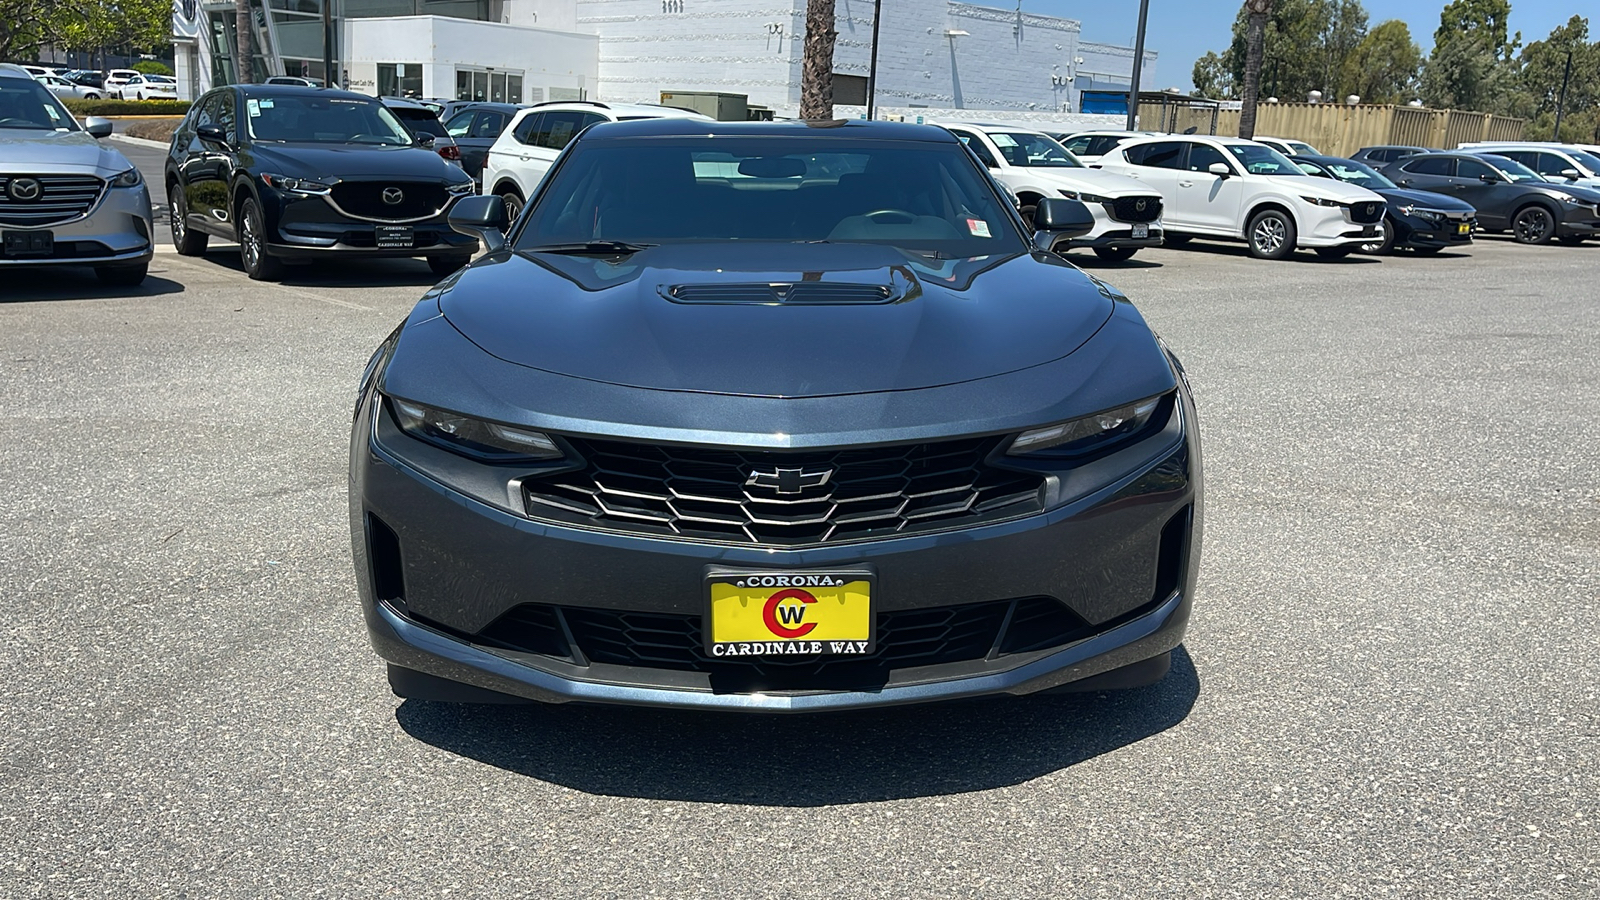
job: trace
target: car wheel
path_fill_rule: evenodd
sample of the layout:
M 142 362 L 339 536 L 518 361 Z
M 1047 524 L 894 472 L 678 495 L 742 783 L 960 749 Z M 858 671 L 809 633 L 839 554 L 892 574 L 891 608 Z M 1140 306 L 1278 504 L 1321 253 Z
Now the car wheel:
M 450 275 L 454 273 L 471 262 L 471 255 L 450 255 L 448 256 L 428 256 L 427 261 L 434 274 L 443 277 Z
M 1019 207 L 1019 213 L 1029 233 L 1034 232 L 1034 217 L 1036 210 L 1036 204 L 1026 204 Z
M 1360 249 L 1363 253 L 1375 255 L 1387 255 L 1393 252 L 1399 225 L 1391 218 L 1386 218 L 1384 222 L 1384 232 L 1383 237 L 1380 241 L 1361 244 Z
M 101 282 L 108 285 L 130 287 L 139 285 L 145 280 L 148 270 L 148 263 L 141 263 L 136 265 L 96 267 L 95 271 L 96 275 Z
M 507 224 L 514 223 L 524 207 L 525 202 L 521 196 L 514 191 L 508 191 L 500 195 L 506 213 Z
M 1289 215 L 1277 209 L 1267 209 L 1257 214 L 1250 222 L 1247 233 L 1250 254 L 1257 258 L 1279 260 L 1285 259 L 1295 251 L 1297 236 L 1295 223 Z
M 1555 227 L 1554 218 L 1546 207 L 1538 205 L 1529 205 L 1517 211 L 1512 218 L 1512 235 L 1517 242 L 1531 245 L 1548 243 L 1555 235 Z
M 1315 253 L 1319 258 L 1331 260 L 1342 259 L 1348 256 L 1354 251 L 1355 247 L 1345 246 L 1337 247 L 1315 248 Z
M 84 95 L 84 99 L 89 100 L 100 100 L 100 95 L 96 93 L 91 92 Z
M 1139 249 L 1130 247 L 1095 247 L 1094 252 L 1100 259 L 1113 262 L 1121 262 L 1132 258 Z
M 281 277 L 282 262 L 267 253 L 266 246 L 264 218 L 254 198 L 246 198 L 239 214 L 238 235 L 242 263 L 246 273 L 252 280 L 272 281 Z
M 184 189 L 179 185 L 174 185 L 169 194 L 169 223 L 174 247 L 180 255 L 197 257 L 204 255 L 208 242 L 208 234 L 195 232 L 187 226 L 188 209 Z

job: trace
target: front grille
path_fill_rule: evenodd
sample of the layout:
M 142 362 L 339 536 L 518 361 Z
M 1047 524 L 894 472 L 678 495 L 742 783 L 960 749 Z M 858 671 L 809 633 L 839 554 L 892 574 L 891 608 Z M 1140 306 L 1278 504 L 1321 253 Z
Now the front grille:
M 1155 196 L 1134 196 L 1118 198 L 1108 201 L 1105 205 L 1109 216 L 1117 221 L 1138 223 L 1153 222 L 1160 218 L 1162 211 L 1162 198 Z
M 1385 209 L 1385 203 L 1378 201 L 1351 204 L 1350 208 L 1352 221 L 1359 224 L 1372 224 L 1382 221 Z
M 528 514 L 535 519 L 644 535 L 748 545 L 791 546 L 852 541 L 967 526 L 1041 511 L 1042 475 L 997 468 L 987 458 L 1005 438 L 980 438 L 907 445 L 828 451 L 772 452 L 665 446 L 617 441 L 570 439 L 585 462 L 581 469 L 525 479 L 523 485 Z
M 448 193 L 441 183 L 385 181 L 343 181 L 333 186 L 330 195 L 336 206 L 347 214 L 360 218 L 379 221 L 398 221 L 428 218 L 442 211 L 448 202 Z M 400 201 L 392 204 L 384 201 L 384 192 L 392 189 L 400 191 Z
M 0 224 L 35 227 L 44 227 L 64 223 L 84 216 L 94 207 L 105 187 L 105 182 L 98 177 L 85 175 L 38 175 L 10 174 L 0 176 Z M 27 199 L 18 199 L 13 193 L 12 182 L 19 181 L 38 181 L 37 197 L 33 198 L 31 188 L 23 194 Z
M 606 610 L 526 604 L 513 609 L 471 639 L 478 643 L 520 652 L 575 658 L 560 625 L 563 619 L 581 656 L 591 663 L 708 674 L 716 687 L 732 690 L 769 689 L 828 689 L 882 685 L 893 670 L 983 660 L 995 650 L 1000 655 L 1057 647 L 1087 635 L 1094 629 L 1054 598 L 1036 597 L 923 609 L 882 612 L 877 617 L 877 650 L 871 657 L 744 657 L 734 661 L 712 657 L 705 652 L 701 616 Z

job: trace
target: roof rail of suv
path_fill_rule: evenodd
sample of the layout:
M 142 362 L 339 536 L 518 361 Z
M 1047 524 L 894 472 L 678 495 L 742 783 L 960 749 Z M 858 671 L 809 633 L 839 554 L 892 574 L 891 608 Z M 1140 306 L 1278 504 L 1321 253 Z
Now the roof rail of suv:
M 0 63 L 0 73 L 30 78 L 34 77 L 27 70 L 18 65 L 9 63 Z
M 589 100 L 550 100 L 529 104 L 530 108 L 556 104 L 574 104 L 587 105 L 603 109 L 611 109 L 608 105 L 601 102 Z

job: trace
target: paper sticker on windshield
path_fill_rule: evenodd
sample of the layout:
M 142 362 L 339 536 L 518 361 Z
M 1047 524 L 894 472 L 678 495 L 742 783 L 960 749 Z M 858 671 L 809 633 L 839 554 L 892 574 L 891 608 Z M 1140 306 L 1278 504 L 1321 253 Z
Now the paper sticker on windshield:
M 968 218 L 966 221 L 967 226 L 971 235 L 982 238 L 990 238 L 992 235 L 988 224 L 985 220 Z
M 259 101 L 259 108 L 264 109 L 269 109 L 274 108 L 275 102 L 272 98 L 264 98 Z
M 1009 135 L 1005 134 L 991 134 L 990 137 L 997 146 L 1004 148 L 1014 147 L 1018 145 L 1016 140 Z
M 61 119 L 61 115 L 53 105 L 47 104 L 43 107 L 49 116 L 55 121 L 59 122 Z
M 247 105 L 248 115 L 253 118 L 260 116 L 260 108 L 257 99 L 247 99 Z

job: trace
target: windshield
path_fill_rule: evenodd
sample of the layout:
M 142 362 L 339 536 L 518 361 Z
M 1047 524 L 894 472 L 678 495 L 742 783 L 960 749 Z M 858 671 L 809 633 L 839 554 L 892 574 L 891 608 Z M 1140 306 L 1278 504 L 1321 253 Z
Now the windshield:
M 1285 144 L 1295 155 L 1317 155 L 1316 149 L 1306 143 L 1295 141 L 1286 141 Z
M 388 108 L 390 112 L 407 125 L 414 133 L 438 136 L 445 136 L 447 133 L 443 125 L 434 113 L 426 109 L 400 107 L 398 108 Z
M 1267 146 L 1255 144 L 1227 144 L 1226 149 L 1241 162 L 1248 173 L 1258 175 L 1280 175 L 1305 177 L 1304 173 L 1285 156 Z
M 1585 151 L 1577 150 L 1570 150 L 1566 153 L 1582 166 L 1591 176 L 1600 175 L 1600 157 Z
M 1056 141 L 1044 135 L 1021 132 L 1017 133 L 990 133 L 990 137 L 1010 165 L 1018 167 L 1049 167 L 1082 168 L 1086 167 Z
M 308 94 L 246 99 L 249 133 L 253 139 L 265 141 L 368 144 L 378 146 L 401 146 L 413 144 L 413 138 L 403 125 L 379 101 Z
M 969 156 L 955 144 L 870 142 L 823 138 L 777 136 L 756 138 L 669 138 L 640 142 L 575 144 L 570 158 L 555 171 L 517 238 L 517 249 L 600 242 L 652 245 L 666 243 L 753 241 L 800 243 L 820 242 L 881 244 L 953 258 L 1024 251 L 1025 245 L 1008 209 Z
M 0 129 L 63 131 L 77 130 L 76 122 L 42 83 L 30 78 L 0 78 Z
M 1308 174 L 1316 175 L 1321 171 L 1328 173 L 1335 179 L 1369 189 L 1389 189 L 1397 187 L 1391 180 L 1375 170 L 1359 162 L 1351 160 L 1341 160 L 1321 164 L 1319 168 L 1316 164 L 1302 163 L 1300 167 Z
M 1505 157 L 1493 156 L 1479 157 L 1492 167 L 1500 171 L 1510 183 L 1517 183 L 1530 181 L 1539 182 L 1547 180 L 1521 163 Z

